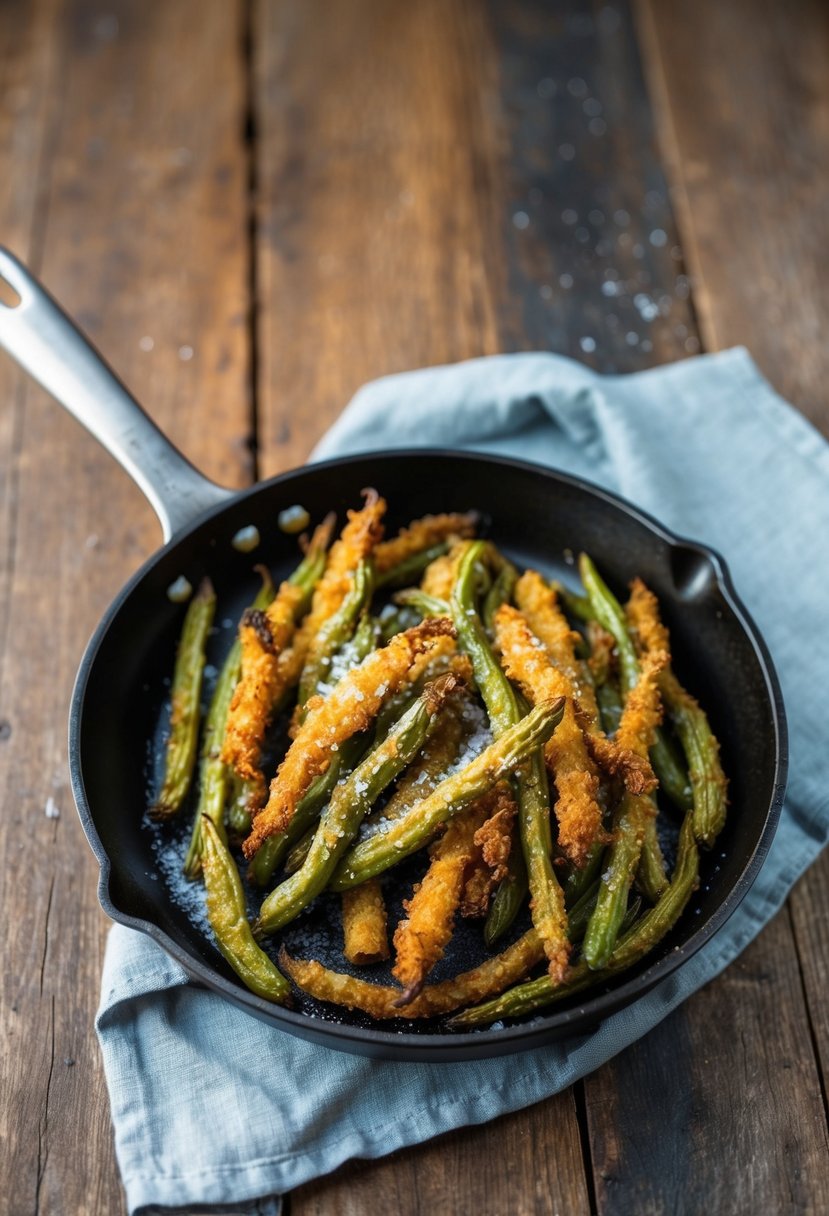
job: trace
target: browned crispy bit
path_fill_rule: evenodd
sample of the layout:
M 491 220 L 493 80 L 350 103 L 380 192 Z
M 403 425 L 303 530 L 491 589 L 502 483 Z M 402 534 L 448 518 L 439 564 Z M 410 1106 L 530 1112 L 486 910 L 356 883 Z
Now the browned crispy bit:
M 438 639 L 455 633 L 449 617 L 428 619 L 391 639 L 387 646 L 372 653 L 362 665 L 347 672 L 324 700 L 312 698 L 308 703 L 308 713 L 271 784 L 268 802 L 254 820 L 251 833 L 244 843 L 245 856 L 250 859 L 268 836 L 286 830 L 297 804 L 315 777 L 325 772 L 341 743 L 363 730 L 374 720 L 380 707 L 405 682 L 415 657 L 433 647 Z
M 396 1005 L 400 995 L 399 988 L 375 984 L 325 968 L 319 962 L 292 958 L 283 947 L 280 953 L 280 965 L 298 987 L 317 999 L 333 1003 L 351 1010 L 360 1010 L 375 1019 L 402 1017 L 407 1019 L 436 1017 L 499 994 L 525 977 L 545 957 L 538 935 L 532 928 L 507 949 L 471 970 L 437 984 L 425 986 L 419 995 L 403 1011 Z
M 355 965 L 367 965 L 388 959 L 390 954 L 387 933 L 387 915 L 379 879 L 371 879 L 361 885 L 342 893 L 342 907 L 344 942 L 344 954 L 347 960 Z
M 348 510 L 348 520 L 340 536 L 331 547 L 325 569 L 315 589 L 308 615 L 296 634 L 294 647 L 301 660 L 300 669 L 312 654 L 316 638 L 325 622 L 339 609 L 351 589 L 353 573 L 362 560 L 371 555 L 383 534 L 382 520 L 388 504 L 374 489 L 363 490 L 365 502 L 361 510 Z
M 625 609 L 633 640 L 638 652 L 663 652 L 667 657 L 666 667 L 670 664 L 670 644 L 668 630 L 662 622 L 657 598 L 641 579 L 637 578 L 630 583 L 630 597 Z
M 284 581 L 267 611 L 249 610 L 243 615 L 239 632 L 242 653 L 240 678 L 229 707 L 221 756 L 243 779 L 256 783 L 261 781 L 261 750 L 273 707 L 284 685 L 279 659 L 294 631 L 296 613 L 302 600 L 302 588 Z
M 491 896 L 495 888 L 506 875 L 513 841 L 513 827 L 518 808 L 508 783 L 501 783 L 485 796 L 488 801 L 487 818 L 475 834 L 474 843 L 478 852 L 465 880 L 460 907 L 462 917 L 478 917 L 486 914 Z
M 534 704 L 554 696 L 566 696 L 567 703 L 562 721 L 545 746 L 545 760 L 554 780 L 558 796 L 554 807 L 558 826 L 558 844 L 563 854 L 577 867 L 584 865 L 593 843 L 603 840 L 602 811 L 598 801 L 599 780 L 575 714 L 573 684 L 565 673 L 553 666 L 544 647 L 531 631 L 523 615 L 510 605 L 501 605 L 495 616 L 495 641 L 501 652 L 505 671 Z
M 393 941 L 396 953 L 396 960 L 392 971 L 405 990 L 397 1002 L 401 1007 L 410 1003 L 422 988 L 426 977 L 443 955 L 453 933 L 455 916 L 461 897 L 465 876 L 476 856 L 475 835 L 487 813 L 487 806 L 477 802 L 451 820 L 443 834 L 430 848 L 431 863 L 421 883 L 416 886 L 411 899 L 403 903 L 408 916 L 398 924 Z
M 377 573 L 384 573 L 406 559 L 453 537 L 462 538 L 474 536 L 478 520 L 476 512 L 429 515 L 414 521 L 400 531 L 397 536 L 377 545 L 375 555 Z
M 606 682 L 613 669 L 615 656 L 615 638 L 596 621 L 591 621 L 586 625 L 587 637 L 591 651 L 587 664 L 596 684 L 602 684 Z

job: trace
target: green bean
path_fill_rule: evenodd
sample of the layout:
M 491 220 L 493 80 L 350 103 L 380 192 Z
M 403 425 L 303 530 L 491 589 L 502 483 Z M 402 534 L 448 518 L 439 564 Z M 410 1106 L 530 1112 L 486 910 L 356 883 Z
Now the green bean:
M 573 619 L 587 623 L 595 617 L 589 598 L 571 591 L 558 580 L 552 580 L 550 584 L 562 602 L 567 613 Z
M 241 644 L 237 637 L 233 643 L 219 674 L 206 718 L 202 743 L 199 772 L 199 798 L 190 841 L 183 868 L 186 875 L 193 880 L 201 873 L 201 818 L 207 814 L 225 842 L 224 811 L 232 771 L 221 759 L 220 752 L 228 711 L 241 670 Z M 252 605 L 252 609 L 264 610 L 273 599 L 274 587 L 268 571 L 262 566 L 263 585 Z
M 343 743 L 326 772 L 315 779 L 299 803 L 286 831 L 269 837 L 259 849 L 250 864 L 248 875 L 259 888 L 267 885 L 275 870 L 289 850 L 315 822 L 322 808 L 328 800 L 342 773 L 350 770 L 362 755 L 366 746 L 365 736 L 355 736 Z
M 619 941 L 605 968 L 599 971 L 592 971 L 584 960 L 573 966 L 566 984 L 556 986 L 548 976 L 520 984 L 490 1001 L 456 1015 L 447 1024 L 453 1029 L 464 1030 L 505 1018 L 512 1018 L 531 1013 L 571 996 L 585 988 L 603 982 L 636 963 L 660 942 L 674 926 L 685 908 L 698 883 L 699 853 L 693 832 L 692 813 L 684 819 L 680 833 L 676 866 L 668 887 L 659 902 L 630 927 Z
M 385 645 L 397 634 L 418 623 L 422 615 L 413 609 L 409 608 L 402 604 L 390 611 L 385 611 L 381 613 L 379 620 L 381 645 Z
M 507 867 L 507 874 L 498 885 L 490 905 L 484 925 L 483 934 L 486 945 L 491 946 L 504 934 L 514 921 L 528 893 L 528 876 L 522 850 L 514 846 L 510 852 Z
M 608 680 L 596 686 L 596 697 L 599 709 L 602 729 L 607 736 L 612 737 L 618 729 L 623 710 L 623 705 L 617 682 L 613 680 Z
M 307 858 L 317 830 L 317 825 L 315 824 L 310 827 L 289 852 L 285 860 L 284 870 L 286 875 L 291 875 L 300 870 Z
M 202 858 L 208 919 L 222 955 L 250 990 L 265 999 L 282 1004 L 288 1003 L 291 995 L 290 984 L 256 942 L 247 918 L 245 896 L 235 861 L 211 819 L 205 815 L 202 827 Z
M 151 815 L 157 819 L 168 819 L 180 810 L 190 786 L 195 764 L 199 723 L 199 707 L 205 659 L 205 647 L 215 611 L 216 595 L 209 579 L 204 579 L 187 609 L 178 647 L 171 690 L 171 731 L 167 744 L 163 785 Z
M 579 901 L 596 878 L 601 869 L 605 846 L 600 840 L 591 846 L 585 864 L 580 868 L 571 868 L 565 881 L 565 896 L 568 906 Z
M 239 777 L 232 769 L 230 775 L 230 795 L 226 812 L 228 826 L 233 837 L 241 839 L 249 833 L 252 819 L 250 807 L 251 801 L 255 796 L 257 791 L 256 782 Z
M 389 587 L 405 587 L 417 581 L 429 565 L 448 551 L 449 547 L 448 541 L 444 541 L 412 554 L 405 558 L 396 565 L 377 575 L 376 582 L 377 589 Z
M 444 698 L 438 694 L 436 680 L 403 714 L 384 740 L 361 762 L 346 781 L 334 789 L 330 802 L 323 813 L 306 859 L 300 870 L 277 887 L 263 902 L 258 923 L 259 932 L 272 933 L 291 921 L 324 889 L 341 859 L 349 847 L 366 813 L 383 791 L 408 764 L 422 747 Z
M 602 579 L 591 559 L 585 554 L 580 554 L 579 569 L 595 618 L 614 638 L 618 651 L 622 691 L 625 698 L 639 680 L 640 667 L 623 609 Z M 662 728 L 658 728 L 654 744 L 650 751 L 651 761 L 662 788 L 670 799 L 682 810 L 691 809 L 692 795 L 687 776 L 668 737 Z
M 394 595 L 394 602 L 400 606 L 409 607 L 418 612 L 422 618 L 434 616 L 443 616 L 451 614 L 449 606 L 444 600 L 426 593 L 417 588 L 408 588 Z
M 502 604 L 510 602 L 516 584 L 518 580 L 518 572 L 512 564 L 505 559 L 503 565 L 496 575 L 485 598 L 483 608 L 483 620 L 485 627 L 491 635 L 495 613 Z
M 475 571 L 486 542 L 476 541 L 469 545 L 459 565 L 450 605 L 451 613 L 460 644 L 471 660 L 475 679 L 487 709 L 495 739 L 520 719 L 521 713 L 514 691 L 494 654 L 475 606 Z
M 663 856 L 658 838 L 656 824 L 657 808 L 653 798 L 648 799 L 652 809 L 645 821 L 645 830 L 642 849 L 636 873 L 636 884 L 651 904 L 655 904 L 669 884 Z
M 693 820 L 696 839 L 710 848 L 725 823 L 727 805 L 726 790 L 727 784 L 719 759 L 719 745 L 711 730 L 706 714 L 693 697 L 682 688 L 670 668 L 660 675 L 660 687 L 686 756 L 693 795 Z
M 568 911 L 568 936 L 571 943 L 577 946 L 583 939 L 598 895 L 599 883 L 594 882 Z M 643 903 L 639 897 L 633 900 L 628 908 L 622 924 L 622 933 L 626 932 L 638 918 Z
M 303 707 L 310 697 L 316 693 L 318 685 L 324 682 L 330 670 L 333 656 L 351 637 L 358 619 L 370 600 L 373 591 L 374 569 L 372 559 L 365 559 L 359 563 L 354 573 L 352 586 L 339 608 L 325 623 L 319 633 L 310 658 L 303 669 L 299 683 L 298 702 Z
M 606 851 L 600 893 L 584 939 L 583 954 L 591 969 L 596 970 L 605 967 L 613 951 L 627 906 L 629 892 L 641 856 L 646 821 L 651 813 L 647 797 L 632 795 L 625 792 L 614 819 L 613 841 Z
M 389 826 L 353 847 L 340 864 L 330 884 L 332 891 L 345 890 L 381 873 L 428 842 L 443 823 L 490 789 L 548 739 L 563 715 L 565 701 L 558 699 L 538 705 L 528 715 L 506 731 L 463 769 L 444 779 L 435 790 L 406 814 L 389 822 Z

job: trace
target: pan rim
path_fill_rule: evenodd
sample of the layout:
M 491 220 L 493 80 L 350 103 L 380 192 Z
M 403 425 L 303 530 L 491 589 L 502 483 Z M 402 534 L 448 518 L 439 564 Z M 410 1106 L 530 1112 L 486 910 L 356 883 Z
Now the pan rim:
M 729 919 L 753 885 L 768 854 L 780 818 L 788 773 L 788 736 L 785 710 L 779 681 L 767 644 L 735 589 L 726 560 L 711 546 L 680 535 L 625 498 L 581 477 L 543 465 L 506 456 L 437 447 L 419 447 L 360 452 L 306 464 L 240 490 L 228 500 L 206 510 L 151 555 L 125 583 L 107 609 L 84 650 L 72 692 L 69 721 L 69 754 L 72 788 L 83 830 L 99 865 L 98 898 L 105 913 L 114 921 L 147 934 L 199 984 L 213 990 L 253 1016 L 337 1050 L 370 1053 L 392 1059 L 457 1061 L 527 1050 L 563 1036 L 573 1023 L 597 1025 L 606 1017 L 649 991 L 702 949 Z M 251 497 L 302 477 L 308 471 L 389 459 L 458 460 L 539 475 L 586 493 L 637 522 L 670 547 L 680 546 L 705 556 L 711 563 L 718 586 L 756 656 L 765 684 L 774 739 L 774 772 L 768 808 L 755 847 L 724 899 L 682 945 L 625 981 L 574 1005 L 507 1027 L 466 1032 L 416 1033 L 350 1025 L 308 1016 L 262 1000 L 218 972 L 171 937 L 159 924 L 121 911 L 110 894 L 111 862 L 99 836 L 84 784 L 81 761 L 81 731 L 86 690 L 102 642 L 126 601 L 158 561 L 208 522 Z

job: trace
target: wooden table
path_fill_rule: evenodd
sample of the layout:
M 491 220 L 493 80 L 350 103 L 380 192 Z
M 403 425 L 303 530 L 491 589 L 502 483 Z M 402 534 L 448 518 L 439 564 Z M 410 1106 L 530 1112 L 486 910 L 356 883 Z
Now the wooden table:
M 828 431 L 826 163 L 829 156 L 829 14 L 819 0 L 786 5 L 765 0 L 644 0 L 640 6 L 512 0 L 155 0 L 4 0 L 0 5 L 0 239 L 30 263 L 78 318 L 169 434 L 212 478 L 237 486 L 300 463 L 361 382 L 386 372 L 501 351 L 543 348 L 570 354 L 601 370 L 627 371 L 745 342 L 774 386 Z M 107 924 L 96 903 L 96 870 L 68 790 L 65 726 L 72 678 L 88 634 L 117 589 L 160 539 L 148 505 L 109 459 L 64 413 L 0 360 L 0 587 L 3 993 L 0 1015 L 0 1208 L 17 1214 L 123 1212 L 104 1083 L 92 1026 Z M 290 1216 L 370 1213 L 776 1213 L 829 1211 L 826 1105 L 829 859 L 823 858 L 743 957 L 648 1036 L 591 1077 L 540 1106 L 371 1164 L 355 1163 L 289 1197 Z

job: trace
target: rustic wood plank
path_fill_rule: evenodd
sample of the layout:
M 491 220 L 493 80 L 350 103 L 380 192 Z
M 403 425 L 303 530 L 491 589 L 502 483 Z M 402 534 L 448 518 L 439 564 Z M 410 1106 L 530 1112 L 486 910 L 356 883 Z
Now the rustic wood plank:
M 514 1113 L 482 1127 L 465 1128 L 444 1136 L 436 1142 L 407 1149 L 376 1162 L 351 1162 L 332 1175 L 300 1188 L 290 1195 L 290 1216 L 362 1216 L 366 1212 L 445 1213 L 462 1216 L 484 1213 L 488 1216 L 549 1216 L 550 1212 L 578 1216 L 590 1212 L 572 1091 L 567 1091 L 527 1111 Z
M 824 1210 L 829 1202 L 825 1111 L 811 1037 L 820 1042 L 826 975 L 820 955 L 822 930 L 814 927 L 822 909 L 817 873 L 795 895 L 797 942 L 787 912 L 778 916 L 740 960 L 641 1043 L 587 1081 L 585 1086 L 599 1210 L 603 1213 Z M 810 95 L 806 83 L 819 84 L 810 42 L 821 46 L 823 19 L 808 5 L 804 23 L 771 22 L 788 44 L 781 56 L 778 36 L 758 29 L 757 6 L 696 4 L 643 5 L 640 10 L 652 92 L 659 101 L 663 144 L 670 158 L 702 334 L 709 347 L 745 340 L 774 382 L 816 418 L 822 417 L 814 348 L 795 369 L 790 360 L 808 344 L 810 314 L 818 315 L 826 289 L 815 282 L 811 252 L 825 230 L 826 216 L 806 166 L 825 160 L 828 142 L 817 113 L 825 110 L 826 82 Z M 768 268 L 787 269 L 780 300 L 803 291 L 804 300 L 784 314 L 777 311 Z M 771 114 L 792 113 L 801 108 L 798 137 L 790 150 L 786 126 L 767 121 Z M 802 60 L 801 89 L 792 78 Z M 804 976 L 812 1008 L 803 999 Z
M 249 368 L 246 153 L 241 137 L 245 95 L 241 40 L 241 4 L 203 6 L 197 22 L 187 2 L 148 6 L 124 0 L 99 9 L 81 0 L 32 6 L 33 20 L 58 66 L 44 86 L 50 115 L 50 142 L 41 180 L 46 228 L 33 252 L 47 283 L 80 320 L 165 428 L 213 475 L 238 483 L 248 478 Z M 69 692 L 86 637 L 121 582 L 159 541 L 150 511 L 111 460 L 55 404 L 28 387 L 15 465 L 16 502 L 11 607 L 0 697 L 11 731 L 0 752 L 4 807 L 2 916 L 6 931 L 5 997 L 0 1012 L 3 1114 L 15 1124 L 2 1139 L 4 1194 L 10 1212 L 119 1212 L 123 1204 L 114 1162 L 108 1105 L 92 1026 L 107 924 L 96 902 L 96 868 L 72 807 L 64 739 Z M 21 5 L 0 9 L 5 39 L 16 32 Z M 11 202 L 22 232 L 30 221 L 23 195 Z M 56 807 L 61 817 L 47 818 L 45 807 Z
M 829 283 L 823 269 L 829 236 L 829 209 L 826 205 L 825 169 L 829 135 L 829 9 L 819 0 L 804 0 L 795 11 L 767 0 L 719 4 L 712 0 L 676 0 L 668 5 L 641 0 L 642 30 L 653 49 L 651 83 L 660 104 L 662 144 L 670 162 L 683 215 L 683 234 L 695 276 L 695 300 L 706 348 L 716 349 L 744 342 L 777 389 L 815 422 L 829 428 L 829 406 L 825 392 L 827 360 L 821 323 L 829 307 Z
M 362 381 L 389 372 L 500 351 L 541 347 L 572 354 L 606 370 L 624 371 L 672 359 L 696 349 L 687 288 L 627 8 L 592 19 L 590 5 L 523 0 L 511 5 L 431 0 L 415 5 L 385 0 L 314 3 L 259 3 L 256 26 L 257 70 L 260 449 L 264 474 L 301 462 Z
M 719 979 L 701 991 L 649 1035 L 589 1079 L 586 1090 L 598 1209 L 605 1216 L 634 1212 L 646 1216 L 669 1212 L 684 1216 L 702 1213 L 825 1211 L 829 1202 L 826 1129 L 788 918 L 784 912 Z

